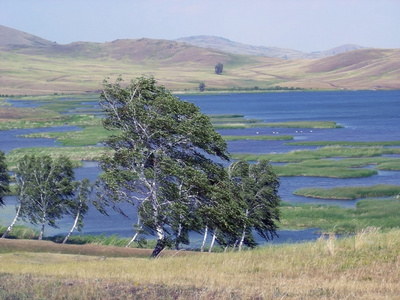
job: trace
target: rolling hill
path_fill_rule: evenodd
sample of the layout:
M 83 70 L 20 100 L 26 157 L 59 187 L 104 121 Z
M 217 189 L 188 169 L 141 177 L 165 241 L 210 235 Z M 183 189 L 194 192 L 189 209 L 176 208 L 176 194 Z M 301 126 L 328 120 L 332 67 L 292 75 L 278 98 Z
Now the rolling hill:
M 310 52 L 309 53 L 295 50 L 276 47 L 271 47 L 248 45 L 236 42 L 220 37 L 201 35 L 203 36 L 194 36 L 181 38 L 176 40 L 177 41 L 200 47 L 214 49 L 230 53 L 248 55 L 264 56 L 291 59 L 313 59 L 322 58 L 346 52 L 366 48 L 361 46 L 350 44 L 340 46 L 330 49 L 324 51 Z
M 0 95 L 42 94 L 95 92 L 101 88 L 101 83 L 105 77 L 115 78 L 121 75 L 126 79 L 151 75 L 168 88 L 175 91 L 197 91 L 200 82 L 204 82 L 207 89 L 225 90 L 234 88 L 250 89 L 256 86 L 260 89 L 277 86 L 322 89 L 400 89 L 400 49 L 360 49 L 318 59 L 286 59 L 255 54 L 251 55 L 219 50 L 208 47 L 201 47 L 178 41 L 146 39 L 125 39 L 104 43 L 77 42 L 64 45 L 57 44 L 11 28 L 0 26 Z M 223 63 L 224 69 L 222 75 L 215 75 L 214 67 L 217 62 Z M 352 49 L 350 44 L 341 48 L 345 50 Z

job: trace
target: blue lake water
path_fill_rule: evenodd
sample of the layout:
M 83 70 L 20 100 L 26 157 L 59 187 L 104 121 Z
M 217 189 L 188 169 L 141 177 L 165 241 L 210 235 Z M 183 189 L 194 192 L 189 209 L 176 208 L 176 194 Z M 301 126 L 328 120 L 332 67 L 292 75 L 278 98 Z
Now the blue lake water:
M 250 119 L 261 119 L 265 122 L 306 121 L 335 121 L 344 128 L 336 129 L 263 128 L 219 130 L 222 135 L 249 135 L 264 134 L 293 135 L 295 140 L 308 141 L 400 141 L 400 91 L 341 91 L 339 92 L 293 92 L 249 94 L 189 95 L 179 96 L 183 100 L 195 103 L 205 114 L 241 114 Z M 320 200 L 292 195 L 294 190 L 305 187 L 327 187 L 384 184 L 400 184 L 400 172 L 390 171 L 379 171 L 377 175 L 365 178 L 345 179 L 340 179 L 309 177 L 282 177 L 279 193 L 283 201 L 287 202 L 333 204 L 347 207 L 353 207 L 357 201 L 342 201 Z M 125 219 L 111 211 L 111 217 L 102 216 L 96 210 L 91 210 L 85 221 L 84 233 L 89 234 L 117 234 L 121 236 L 129 236 L 133 234 L 132 226 L 133 220 Z M 290 146 L 284 144 L 288 141 L 236 141 L 228 143 L 229 153 L 281 153 L 303 149 L 314 149 L 318 147 Z M 20 147 L 43 146 L 60 146 L 52 140 L 42 139 L 26 139 L 15 136 L 32 132 L 51 131 L 47 129 L 39 129 L 0 131 L 0 150 L 7 152 L 14 148 Z M 313 234 L 314 230 L 307 230 L 298 232 L 281 231 L 281 237 L 277 242 L 317 239 L 318 235 Z M 88 178 L 93 180 L 97 177 L 99 170 L 96 163 L 86 163 L 84 168 L 76 169 L 77 178 Z M 0 211 L 0 224 L 8 224 L 11 219 L 15 200 L 11 197 L 7 197 L 7 206 Z M 73 221 L 67 218 L 59 223 L 60 229 L 46 228 L 46 235 L 60 234 L 68 231 Z M 54 131 L 71 130 L 69 127 L 50 129 Z M 91 104 L 85 102 L 85 107 Z

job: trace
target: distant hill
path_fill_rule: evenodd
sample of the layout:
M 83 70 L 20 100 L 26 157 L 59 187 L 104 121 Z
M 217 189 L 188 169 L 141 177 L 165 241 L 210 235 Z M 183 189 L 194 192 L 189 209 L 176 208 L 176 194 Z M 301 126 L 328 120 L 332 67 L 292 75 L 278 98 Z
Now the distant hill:
M 15 29 L 0 25 L 0 47 L 16 48 L 31 47 L 46 47 L 50 46 L 55 43 L 44 39 Z
M 309 53 L 295 50 L 276 47 L 255 46 L 239 43 L 220 37 L 202 35 L 200 36 L 195 36 L 179 38 L 177 41 L 186 43 L 200 47 L 214 49 L 236 54 L 252 55 L 273 57 L 289 59 L 300 59 L 298 58 L 316 59 L 334 55 L 346 52 L 366 48 L 361 46 L 348 44 L 340 46 L 327 50 L 323 51 L 311 52 Z
M 264 56 L 282 58 L 302 58 L 306 56 L 306 54 L 300 51 L 275 47 L 271 47 L 255 46 L 234 42 L 230 40 L 224 38 L 212 36 L 207 36 L 203 35 L 201 36 L 194 36 L 181 38 L 176 40 L 177 41 L 200 47 L 214 49 L 230 53 L 247 55 Z
M 153 76 L 169 89 L 182 92 L 197 91 L 200 83 L 205 83 L 206 90 L 250 90 L 254 88 L 258 90 L 273 88 L 277 86 L 311 89 L 400 89 L 400 49 L 355 49 L 359 46 L 347 45 L 314 54 L 327 57 L 316 59 L 283 59 L 282 54 L 288 58 L 300 55 L 298 51 L 279 48 L 265 48 L 263 54 L 259 53 L 256 47 L 236 43 L 225 39 L 204 37 L 202 46 L 223 41 L 226 50 L 191 45 L 187 42 L 150 39 L 123 39 L 105 43 L 77 42 L 64 45 L 57 44 L 26 33 L 0 25 L 0 52 L 1 62 L 0 85 L 0 95 L 71 93 L 93 92 L 101 89 L 101 83 L 105 77 L 115 78 L 121 75 L 127 80 L 140 76 Z M 217 62 L 223 63 L 223 74 L 215 75 L 214 68 Z M 237 49 L 247 49 L 252 55 L 244 55 Z

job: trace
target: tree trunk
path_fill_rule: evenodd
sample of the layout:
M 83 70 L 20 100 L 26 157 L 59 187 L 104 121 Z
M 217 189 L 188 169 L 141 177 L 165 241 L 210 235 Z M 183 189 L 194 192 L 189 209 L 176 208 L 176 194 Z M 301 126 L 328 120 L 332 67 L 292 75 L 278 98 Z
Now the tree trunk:
M 79 219 L 80 213 L 80 209 L 79 209 L 76 216 L 74 223 L 71 229 L 63 241 L 62 244 L 65 244 L 69 238 L 72 234 L 74 230 L 75 229 Z
M 243 243 L 245 238 L 246 230 L 246 225 L 245 223 L 243 230 L 241 239 L 239 244 L 238 251 L 240 252 L 242 249 Z M 246 218 L 247 218 L 249 213 L 248 209 L 246 209 Z
M 182 224 L 180 223 L 178 227 L 178 230 L 175 242 L 175 249 L 178 250 L 179 250 L 180 239 L 182 232 Z
M 237 245 L 239 241 L 240 240 L 236 240 L 233 246 L 232 251 L 233 252 L 234 252 Z
M 12 222 L 4 233 L 1 238 L 6 238 L 9 233 L 12 229 L 16 222 L 19 216 L 20 211 L 21 207 L 21 204 L 20 206 L 19 204 L 18 209 L 14 218 Z
M 157 227 L 157 243 L 152 253 L 150 258 L 157 258 L 159 254 L 163 251 L 166 245 L 166 241 L 165 241 L 163 229 L 161 227 Z
M 245 237 L 246 226 L 244 226 L 242 234 L 239 245 L 238 249 L 239 253 L 242 249 L 243 244 Z
M 201 247 L 201 252 L 205 251 L 204 250 L 205 243 L 207 238 L 208 230 L 208 226 L 206 226 L 205 229 L 203 241 Z
M 212 251 L 213 246 L 215 242 L 216 238 L 217 229 L 215 229 L 214 232 L 213 237 L 211 242 L 210 247 L 208 252 L 211 253 Z
M 45 223 L 42 223 L 41 225 L 41 229 L 40 234 L 38 240 L 42 240 L 44 235 L 44 233 Z
M 125 247 L 127 248 L 130 247 L 130 246 L 135 240 L 139 233 L 140 232 L 136 232 L 132 238 L 129 242 Z

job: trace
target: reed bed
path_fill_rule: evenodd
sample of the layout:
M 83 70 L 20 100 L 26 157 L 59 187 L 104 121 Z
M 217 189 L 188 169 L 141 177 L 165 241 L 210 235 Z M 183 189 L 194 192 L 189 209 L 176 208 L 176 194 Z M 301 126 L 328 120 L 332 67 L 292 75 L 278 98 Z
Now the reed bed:
M 289 140 L 293 139 L 293 136 L 285 135 L 255 135 L 247 136 L 249 135 L 243 136 L 236 136 L 224 135 L 222 136 L 225 141 L 230 141 L 249 140 Z
M 400 154 L 400 148 L 369 147 L 352 147 L 330 146 L 319 148 L 316 150 L 297 150 L 286 153 L 278 154 L 270 153 L 272 154 L 262 154 L 240 153 L 231 155 L 233 159 L 242 159 L 251 161 L 255 161 L 263 159 L 267 159 L 273 162 L 301 162 L 307 160 L 316 160 L 326 158 L 343 158 L 372 157 L 381 156 L 385 154 Z
M 81 161 L 98 161 L 102 155 L 109 153 L 109 149 L 103 147 L 86 146 L 88 147 L 62 147 L 42 148 L 38 147 L 24 148 L 15 149 L 7 153 L 6 157 L 8 165 L 12 168 L 16 165 L 17 161 L 21 159 L 24 155 L 35 155 L 37 156 L 48 155 L 52 157 L 56 157 L 65 156 L 72 160 L 75 164 L 75 166 L 79 166 Z
M 343 127 L 339 125 L 335 122 L 331 121 L 289 121 L 287 122 L 281 122 L 265 123 L 264 126 L 267 127 L 273 127 L 277 128 L 281 127 L 288 128 L 301 128 L 320 129 L 341 128 Z
M 252 251 L 215 254 L 201 254 L 181 256 L 169 256 L 154 260 L 139 258 L 107 258 L 95 256 L 67 255 L 48 253 L 31 253 L 25 252 L 1 254 L 2 260 L 0 267 L 0 297 L 10 299 L 396 299 L 400 293 L 400 260 L 400 230 L 381 232 L 375 228 L 368 228 L 355 236 L 339 240 L 333 236 L 327 239 L 323 238 L 311 243 L 263 247 Z
M 306 197 L 325 199 L 349 200 L 353 200 L 361 198 L 376 197 L 383 197 L 396 196 L 400 195 L 400 185 L 392 185 L 380 184 L 382 185 L 366 186 L 354 186 L 346 187 L 324 188 L 304 188 L 294 191 L 294 195 L 300 195 Z
M 400 141 L 381 141 L 367 142 L 345 141 L 306 141 L 304 142 L 292 142 L 286 143 L 286 145 L 299 146 L 350 146 L 354 147 L 355 146 L 360 147 L 381 146 L 400 146 Z
M 284 176 L 288 177 L 295 176 L 306 176 L 319 177 L 342 178 L 356 178 L 367 177 L 375 175 L 378 173 L 376 170 L 366 169 L 353 169 L 349 168 L 329 167 L 305 167 L 298 164 L 288 164 L 284 166 L 273 166 L 274 171 L 280 176 Z
M 297 229 L 304 228 L 319 228 L 322 232 L 327 232 L 345 234 L 352 234 L 371 226 L 378 227 L 383 229 L 400 228 L 400 201 L 396 198 L 391 198 L 387 199 L 369 199 L 357 201 L 355 208 L 345 208 L 337 206 L 329 205 L 296 204 L 282 203 L 281 212 L 281 216 L 280 227 L 285 228 Z
M 46 132 L 23 135 L 23 137 L 32 138 L 48 138 L 55 139 L 59 142 L 64 146 L 85 146 L 96 145 L 106 140 L 108 136 L 112 134 L 112 132 L 105 130 L 102 126 L 86 126 L 80 131 L 56 132 Z

